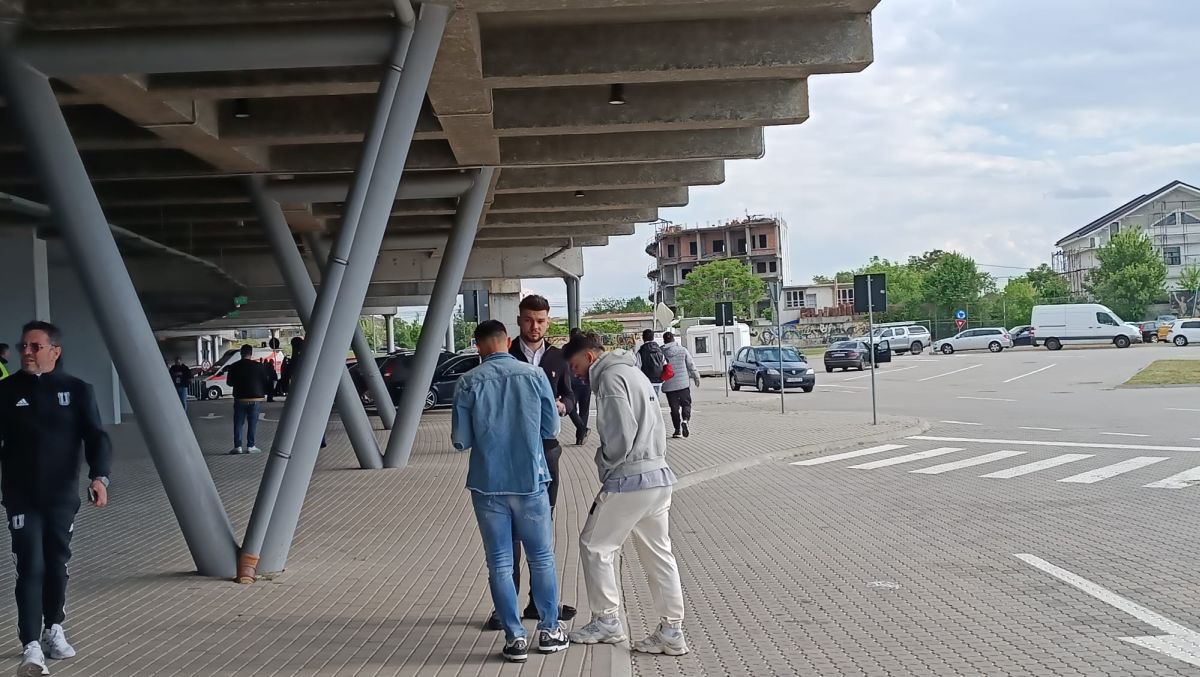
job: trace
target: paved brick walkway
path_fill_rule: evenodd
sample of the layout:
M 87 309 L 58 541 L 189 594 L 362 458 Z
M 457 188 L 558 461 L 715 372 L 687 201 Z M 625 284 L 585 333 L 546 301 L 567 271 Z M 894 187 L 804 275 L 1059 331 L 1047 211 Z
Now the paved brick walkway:
M 624 647 L 577 648 L 553 657 L 533 656 L 525 667 L 504 664 L 495 657 L 502 635 L 480 629 L 490 607 L 481 545 L 463 485 L 467 457 L 449 448 L 449 414 L 436 411 L 423 419 L 411 467 L 402 471 L 358 472 L 339 424 L 334 421 L 309 493 L 287 572 L 275 580 L 246 586 L 196 577 L 152 465 L 131 425 L 116 432 L 118 452 L 111 507 L 101 511 L 85 506 L 77 522 L 68 628 L 81 656 L 51 665 L 54 674 L 69 675 L 512 675 L 628 675 L 634 667 Z M 915 421 L 895 419 L 873 429 L 856 414 L 793 413 L 783 417 L 743 404 L 704 403 L 690 440 L 671 441 L 670 463 L 685 478 L 715 477 L 758 458 L 849 445 L 865 437 L 906 432 Z M 224 457 L 229 444 L 229 402 L 192 404 L 194 426 L 239 537 L 243 533 L 265 457 Z M 575 540 L 597 485 L 591 448 L 566 447 L 556 529 L 564 601 L 588 614 Z M 640 611 L 649 600 L 629 547 L 624 572 L 631 603 L 631 631 L 639 637 L 650 626 Z M 695 647 L 713 646 L 728 630 L 699 605 L 686 625 Z M 675 524 L 690 525 L 688 512 L 728 511 L 733 505 L 678 503 Z M 695 576 L 685 560 L 684 577 L 688 598 L 696 600 L 711 583 Z M 275 404 L 260 425 L 260 446 L 267 447 L 282 405 Z M 0 624 L 12 629 L 15 650 L 15 608 L 7 595 L 0 606 Z M 682 670 L 687 660 L 637 658 L 639 674 L 647 664 Z M 728 674 L 756 674 L 750 665 L 727 653 Z M 681 550 L 694 548 L 693 526 L 675 528 Z M 707 548 L 707 557 L 737 557 L 723 547 Z M 2 575 L 11 590 L 12 572 L 6 561 Z M 563 438 L 574 436 L 568 421 Z

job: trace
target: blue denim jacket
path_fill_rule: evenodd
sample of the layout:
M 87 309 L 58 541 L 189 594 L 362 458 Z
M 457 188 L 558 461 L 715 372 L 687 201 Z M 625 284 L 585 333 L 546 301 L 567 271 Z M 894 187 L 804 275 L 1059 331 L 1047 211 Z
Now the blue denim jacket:
M 480 365 L 461 377 L 456 386 L 452 418 L 452 443 L 457 450 L 471 450 L 466 487 L 475 493 L 525 495 L 537 493 L 551 478 L 545 459 L 542 440 L 556 438 L 559 431 L 559 416 L 549 384 L 542 371 L 505 353 L 496 353 L 485 358 Z

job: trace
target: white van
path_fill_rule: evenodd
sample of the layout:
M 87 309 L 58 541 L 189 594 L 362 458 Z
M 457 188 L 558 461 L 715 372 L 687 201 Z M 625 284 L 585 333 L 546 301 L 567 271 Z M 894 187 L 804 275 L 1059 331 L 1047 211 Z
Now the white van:
M 1125 324 L 1115 312 L 1102 304 L 1061 304 L 1057 305 L 1038 305 L 1033 308 L 1031 324 L 1034 328 L 1033 346 L 1043 345 L 1050 350 L 1059 350 L 1063 345 L 1086 344 L 1112 344 L 1120 348 L 1128 347 L 1141 337 L 1137 330 Z
M 227 367 L 241 360 L 240 348 L 228 350 L 212 368 L 206 377 L 193 380 L 193 388 L 198 399 L 217 399 L 223 396 L 232 396 L 232 387 L 227 384 Z M 253 349 L 251 360 L 270 363 L 277 375 L 281 375 L 284 353 L 280 350 L 273 350 L 269 348 L 262 347 Z
M 714 325 L 698 324 L 686 328 L 682 339 L 684 346 L 692 355 L 698 373 L 705 376 L 724 376 L 729 364 L 733 362 L 735 354 L 743 347 L 751 345 L 750 327 L 740 322 L 733 326 L 723 327 Z M 721 355 L 723 349 L 725 353 L 724 359 Z

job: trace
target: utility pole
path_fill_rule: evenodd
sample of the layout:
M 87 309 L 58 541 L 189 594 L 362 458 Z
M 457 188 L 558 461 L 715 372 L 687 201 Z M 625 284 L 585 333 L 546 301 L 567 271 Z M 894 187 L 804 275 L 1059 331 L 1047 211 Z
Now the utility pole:
M 726 344 L 727 342 L 725 324 L 722 324 L 721 333 L 719 344 L 723 362 L 723 377 L 725 397 L 729 398 L 729 374 Z M 722 300 L 727 302 L 730 300 L 727 289 L 728 278 L 722 278 Z

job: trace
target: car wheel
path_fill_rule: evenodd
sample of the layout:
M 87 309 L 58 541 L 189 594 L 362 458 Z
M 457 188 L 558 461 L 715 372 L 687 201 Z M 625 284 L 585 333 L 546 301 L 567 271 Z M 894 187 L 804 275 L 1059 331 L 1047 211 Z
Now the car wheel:
M 811 393 L 813 390 L 815 386 L 802 386 L 802 391 L 806 393 Z
M 946 343 L 941 346 L 941 352 L 946 355 L 951 355 L 954 351 L 954 347 L 950 344 Z
M 1048 350 L 1052 351 L 1056 351 L 1062 349 L 1062 345 L 1060 341 L 1056 338 L 1050 338 L 1045 341 L 1045 346 Z
M 438 399 L 436 391 L 431 388 L 427 394 L 424 402 L 423 409 L 427 411 L 433 409 L 438 404 Z
M 1183 347 L 1187 345 L 1189 340 L 1184 336 L 1180 335 L 1175 337 L 1173 341 L 1176 346 Z
M 731 374 L 729 377 L 730 388 L 735 391 L 740 391 L 741 385 L 737 381 L 735 377 Z
M 914 341 L 910 346 L 910 353 L 913 355 L 919 355 L 923 353 L 924 346 L 918 341 Z
M 994 341 L 989 344 L 988 348 L 991 352 L 995 353 L 999 353 L 1003 350 L 1003 346 L 998 342 Z
M 863 371 L 865 367 L 865 363 L 864 361 L 860 361 L 857 367 L 857 371 Z
M 207 394 L 208 399 L 213 400 L 219 399 L 222 395 L 222 391 L 219 387 L 213 386 L 208 389 Z
M 764 393 L 769 392 L 764 378 L 761 374 L 757 376 L 756 381 L 757 388 L 759 392 Z
M 1127 348 L 1131 345 L 1130 339 L 1126 336 L 1122 335 L 1114 338 L 1114 343 L 1117 347 L 1122 349 Z

